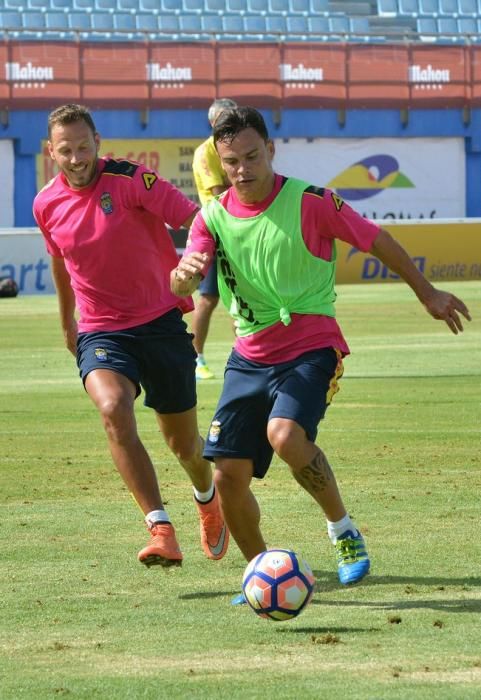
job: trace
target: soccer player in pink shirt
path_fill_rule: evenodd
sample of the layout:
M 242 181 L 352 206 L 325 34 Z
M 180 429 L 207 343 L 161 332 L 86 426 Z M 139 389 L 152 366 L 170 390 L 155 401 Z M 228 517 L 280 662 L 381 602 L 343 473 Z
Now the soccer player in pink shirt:
M 345 509 L 332 469 L 322 450 L 315 443 L 318 425 L 338 387 L 343 358 L 350 351 L 335 318 L 335 239 L 339 239 L 374 255 L 404 279 L 433 318 L 444 320 L 455 334 L 462 329 L 460 314 L 470 319 L 466 305 L 450 293 L 437 290 L 420 273 L 402 247 L 384 229 L 355 213 L 335 192 L 276 174 L 272 166 L 274 147 L 261 114 L 250 106 L 224 111 L 214 125 L 213 138 L 223 166 L 233 187 L 203 207 L 194 221 L 185 253 L 171 274 L 171 290 L 181 297 L 188 297 L 198 285 L 216 253 L 220 296 L 235 321 L 237 338 L 226 367 L 223 389 L 207 438 L 203 455 L 215 462 L 215 480 L 227 524 L 247 562 L 267 548 L 260 529 L 260 509 L 250 487 L 252 477 L 262 478 L 268 470 L 274 451 L 289 467 L 295 479 L 314 499 L 326 515 L 328 535 L 335 548 L 340 582 L 345 585 L 358 582 L 369 572 L 370 562 L 363 537 Z M 233 600 L 234 605 L 246 602 L 242 593 Z
M 220 560 L 227 548 L 229 534 L 224 522 L 209 463 L 202 455 L 203 441 L 198 432 L 196 405 L 195 365 L 196 354 L 182 314 L 193 309 L 192 299 L 187 295 L 182 301 L 170 291 L 170 272 L 178 260 L 174 245 L 166 227 L 189 227 L 198 207 L 157 173 L 135 162 L 99 157 L 100 138 L 89 110 L 81 105 L 67 104 L 53 111 L 48 118 L 48 149 L 60 172 L 35 197 L 33 211 L 51 257 L 52 273 L 58 296 L 60 320 L 67 348 L 76 358 L 84 387 L 101 416 L 114 463 L 145 516 L 145 522 L 150 532 L 150 541 L 137 557 L 144 565 L 181 565 L 183 557 L 172 525 L 163 504 L 154 466 L 137 432 L 134 404 L 143 387 L 146 405 L 153 409 L 167 445 L 190 477 L 200 520 L 201 543 L 207 557 Z

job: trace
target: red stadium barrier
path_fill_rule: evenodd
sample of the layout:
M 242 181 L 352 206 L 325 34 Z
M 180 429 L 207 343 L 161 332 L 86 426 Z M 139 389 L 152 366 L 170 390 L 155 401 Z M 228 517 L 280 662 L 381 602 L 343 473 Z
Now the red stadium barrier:
M 481 104 L 481 46 L 340 44 L 205 43 L 125 43 L 12 41 L 0 43 L 0 59 L 5 65 L 0 74 L 0 97 L 4 106 L 17 109 L 51 107 L 55 102 L 84 101 L 92 107 L 136 108 L 161 106 L 167 108 L 206 107 L 218 95 L 227 95 L 241 102 L 260 107 L 370 107 L 389 108 L 470 106 Z

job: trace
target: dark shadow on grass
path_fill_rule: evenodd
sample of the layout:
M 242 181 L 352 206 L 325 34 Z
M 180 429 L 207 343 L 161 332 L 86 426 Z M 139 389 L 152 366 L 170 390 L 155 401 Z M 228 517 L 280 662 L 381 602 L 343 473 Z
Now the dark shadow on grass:
M 320 634 L 338 634 L 361 633 L 369 633 L 381 631 L 381 628 L 375 627 L 368 628 L 356 627 L 299 627 L 284 627 L 280 628 L 280 631 L 286 633 L 307 634 L 311 634 L 315 635 Z
M 241 592 L 240 591 L 240 586 L 238 591 L 201 591 L 179 595 L 178 598 L 181 600 L 187 600 L 210 599 L 228 596 L 232 597 Z
M 443 587 L 458 586 L 473 588 L 477 588 L 481 587 L 481 577 L 460 577 L 452 578 L 439 576 L 433 577 L 411 576 L 394 576 L 369 574 L 359 585 L 365 586 L 386 585 L 390 585 L 431 586 L 440 589 Z M 321 591 L 330 591 L 336 589 L 345 589 L 345 587 L 339 584 L 336 573 L 332 571 L 312 570 L 316 579 L 316 590 Z
M 348 607 L 365 608 L 378 610 L 393 611 L 423 609 L 429 609 L 441 612 L 450 613 L 481 613 L 481 600 L 475 599 L 449 600 L 418 600 L 378 601 L 348 601 L 340 600 L 336 601 L 328 600 L 322 600 L 322 597 L 316 597 L 311 601 L 310 605 L 319 605 L 335 607 Z
M 349 600 L 327 601 L 322 599 L 322 593 L 337 591 L 341 592 L 379 585 L 390 586 L 394 585 L 409 586 L 414 588 L 406 590 L 406 595 L 417 596 L 414 586 L 428 586 L 440 591 L 450 587 L 477 588 L 481 587 L 481 577 L 454 578 L 438 577 L 403 576 L 378 576 L 370 574 L 359 583 L 353 586 L 344 586 L 340 584 L 336 573 L 332 571 L 313 570 L 316 580 L 314 597 L 311 604 L 345 606 L 374 607 L 389 610 L 397 610 L 403 608 L 427 607 L 448 612 L 481 612 L 481 600 L 462 600 L 458 601 L 448 600 L 433 600 L 429 601 L 407 600 L 397 603 L 379 602 L 361 602 Z M 179 595 L 179 600 L 196 600 L 221 598 L 226 596 L 233 597 L 241 591 L 239 584 L 239 589 L 232 591 L 198 591 Z

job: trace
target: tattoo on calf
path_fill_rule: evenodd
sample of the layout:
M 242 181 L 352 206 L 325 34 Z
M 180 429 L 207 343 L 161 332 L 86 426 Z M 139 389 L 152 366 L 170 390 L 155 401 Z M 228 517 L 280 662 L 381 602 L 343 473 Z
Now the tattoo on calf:
M 333 473 L 329 464 L 324 454 L 320 450 L 315 458 L 298 472 L 295 473 L 295 477 L 299 484 L 309 492 L 314 493 L 324 491 L 327 486 L 329 481 L 333 478 Z

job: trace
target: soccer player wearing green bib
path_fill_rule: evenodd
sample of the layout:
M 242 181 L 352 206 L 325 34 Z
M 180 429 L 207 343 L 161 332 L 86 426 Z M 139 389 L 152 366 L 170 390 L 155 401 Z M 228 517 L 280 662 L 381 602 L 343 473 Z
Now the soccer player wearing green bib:
M 415 267 L 407 253 L 385 230 L 356 213 L 334 192 L 273 172 L 274 146 L 260 112 L 248 106 L 222 112 L 213 129 L 214 142 L 232 187 L 206 205 L 195 218 L 184 256 L 171 274 L 171 290 L 180 297 L 190 295 L 205 274 L 216 253 L 220 297 L 234 319 L 237 339 L 226 366 L 223 390 L 205 443 L 204 456 L 215 462 L 215 480 L 227 524 L 247 562 L 267 548 L 260 529 L 260 509 L 250 487 L 252 477 L 261 478 L 267 473 L 274 451 L 289 467 L 295 479 L 320 506 L 327 520 L 328 535 L 335 548 L 340 583 L 347 585 L 359 582 L 369 571 L 370 563 L 364 539 L 346 511 L 332 469 L 323 451 L 315 443 L 318 425 L 338 387 L 348 346 L 335 319 L 335 290 L 336 238 L 379 258 L 411 287 L 433 318 L 444 320 L 454 334 L 463 329 L 460 314 L 469 319 L 469 312 L 463 302 L 451 294 L 434 288 Z M 242 593 L 232 603 L 245 603 Z

